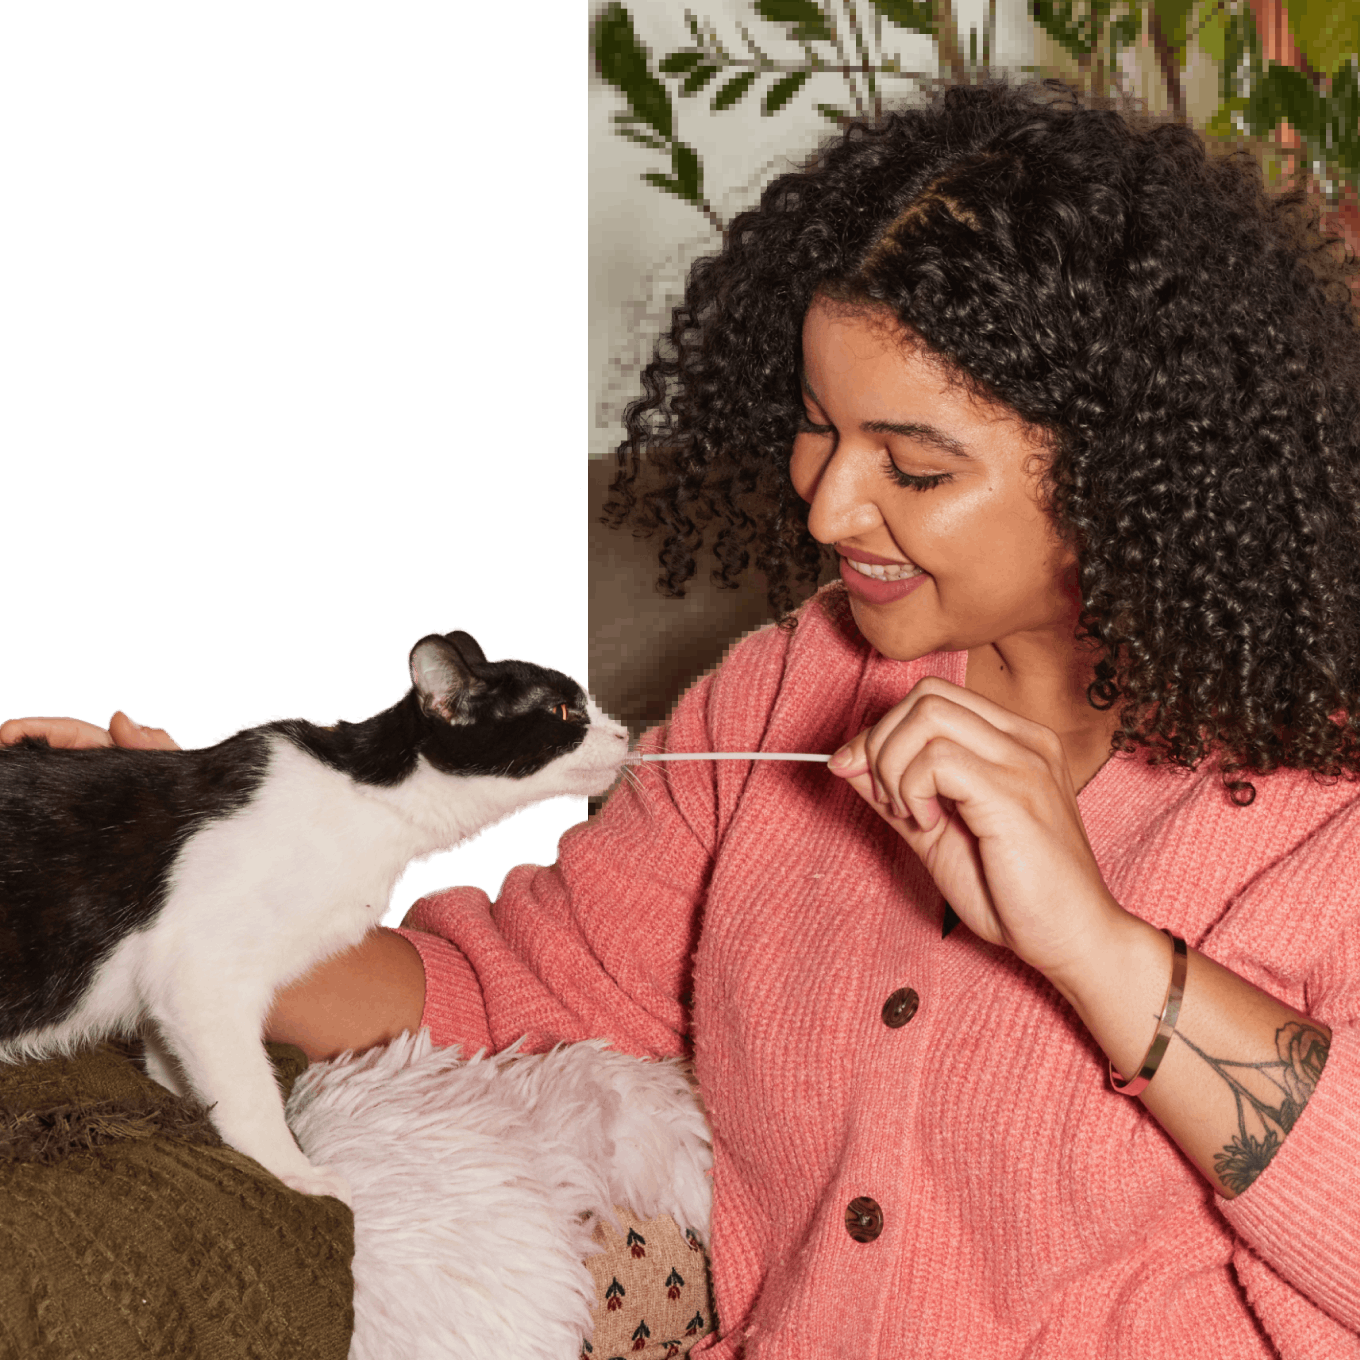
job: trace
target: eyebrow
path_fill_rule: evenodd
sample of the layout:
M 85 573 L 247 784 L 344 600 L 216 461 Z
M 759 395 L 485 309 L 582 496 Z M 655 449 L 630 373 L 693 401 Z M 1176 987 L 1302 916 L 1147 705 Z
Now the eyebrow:
M 871 421 L 863 423 L 861 427 L 865 432 L 892 434 L 915 439 L 956 457 L 968 458 L 972 456 L 962 442 L 933 426 L 918 422 Z M 805 377 L 800 373 L 801 387 L 816 404 L 822 404 Z

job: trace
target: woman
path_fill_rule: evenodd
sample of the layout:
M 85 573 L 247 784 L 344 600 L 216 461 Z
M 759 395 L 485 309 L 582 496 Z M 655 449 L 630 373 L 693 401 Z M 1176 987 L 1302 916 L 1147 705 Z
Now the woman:
M 1360 1118 L 1360 754 L 1355 716 L 1360 679 L 1360 344 L 1337 267 L 1296 206 L 1266 203 L 1248 158 L 1211 159 L 1190 130 L 1130 122 L 1046 87 L 961 89 L 843 135 L 734 223 L 722 253 L 700 263 L 630 421 L 619 512 L 668 530 L 662 561 L 668 586 L 682 586 L 707 523 L 729 580 L 755 555 L 780 609 L 834 547 L 841 574 L 786 626 L 754 634 L 690 691 L 645 746 L 676 751 L 838 751 L 830 766 L 729 762 L 649 767 L 563 841 L 557 866 L 514 870 L 494 908 L 473 889 L 442 893 L 278 999 L 272 1032 L 322 1055 L 428 1023 L 438 1042 L 494 1047 L 605 1035 L 635 1053 L 692 1053 L 716 1140 L 713 1276 L 721 1335 L 707 1355 L 1115 1356 L 1360 1354 L 1360 1223 L 1346 1206 Z M 639 500 L 632 489 L 644 454 L 665 483 Z M 113 740 L 156 743 L 119 722 Z

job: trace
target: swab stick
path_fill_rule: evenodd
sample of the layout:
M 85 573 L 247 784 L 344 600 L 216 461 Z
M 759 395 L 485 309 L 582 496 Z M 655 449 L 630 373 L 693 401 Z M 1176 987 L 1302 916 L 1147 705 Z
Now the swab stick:
M 778 752 L 711 752 L 704 753 L 649 754 L 633 756 L 631 760 L 640 761 L 724 760 L 776 760 L 818 762 L 826 763 L 831 759 L 829 754 Z

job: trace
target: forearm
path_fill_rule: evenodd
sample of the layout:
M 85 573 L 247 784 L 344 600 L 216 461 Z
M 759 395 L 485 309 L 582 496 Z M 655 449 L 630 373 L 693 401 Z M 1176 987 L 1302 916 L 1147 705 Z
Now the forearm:
M 312 1061 L 325 1061 L 347 1050 L 360 1051 L 389 1041 L 405 1031 L 418 1029 L 424 1007 L 425 973 L 417 950 L 405 939 L 391 930 L 380 928 L 370 932 L 356 946 L 321 963 L 299 981 L 279 991 L 266 1022 L 266 1039 L 298 1045 Z
M 1245 1191 L 1277 1152 L 1313 1089 L 1327 1056 L 1331 1030 L 1279 1002 L 1198 952 L 1189 950 L 1183 1000 L 1175 1032 L 1156 1073 L 1140 1097 L 1147 1108 L 1222 1195 L 1230 1197 Z M 1156 1030 L 1171 973 L 1172 944 L 1165 934 L 1128 913 L 1120 913 L 1098 949 L 1071 976 L 1050 978 L 1070 1002 L 1120 1074 L 1128 1078 L 1137 1071 Z

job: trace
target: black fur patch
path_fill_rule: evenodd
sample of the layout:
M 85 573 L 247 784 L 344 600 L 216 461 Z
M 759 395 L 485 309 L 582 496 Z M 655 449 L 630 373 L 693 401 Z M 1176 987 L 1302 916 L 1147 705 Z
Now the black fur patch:
M 264 777 L 269 743 L 258 730 L 250 730 L 199 751 L 54 750 L 32 739 L 0 750 L 0 1022 L 0 1040 L 61 1020 L 77 1005 L 99 965 L 126 935 L 153 922 L 163 902 L 169 873 L 179 849 L 198 828 L 246 805 Z

